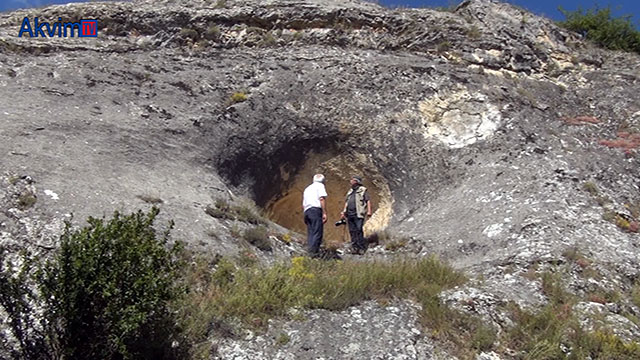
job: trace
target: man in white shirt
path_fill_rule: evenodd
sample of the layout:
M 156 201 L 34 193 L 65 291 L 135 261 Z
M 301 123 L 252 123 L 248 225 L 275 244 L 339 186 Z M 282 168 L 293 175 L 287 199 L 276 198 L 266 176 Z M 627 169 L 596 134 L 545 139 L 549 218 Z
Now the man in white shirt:
M 316 174 L 313 178 L 313 183 L 305 188 L 303 195 L 303 200 L 302 204 L 304 215 L 304 221 L 307 226 L 308 244 L 308 248 L 309 254 L 313 257 L 319 256 L 319 251 L 323 236 L 323 226 L 327 220 L 326 203 L 325 199 L 327 195 L 324 184 L 325 178 L 322 174 Z

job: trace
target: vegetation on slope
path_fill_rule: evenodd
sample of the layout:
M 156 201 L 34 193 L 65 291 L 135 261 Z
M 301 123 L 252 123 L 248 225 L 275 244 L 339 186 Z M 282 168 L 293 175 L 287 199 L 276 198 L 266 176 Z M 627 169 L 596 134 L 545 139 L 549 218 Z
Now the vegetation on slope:
M 624 342 L 606 327 L 585 330 L 574 308 L 580 302 L 617 302 L 621 296 L 604 292 L 590 295 L 583 299 L 567 291 L 561 280 L 562 268 L 533 274 L 530 280 L 539 281 L 549 304 L 536 311 L 526 310 L 510 302 L 503 310 L 513 324 L 500 329 L 475 315 L 452 308 L 441 301 L 441 291 L 465 284 L 466 276 L 435 258 L 358 261 L 330 261 L 297 257 L 270 266 L 218 256 L 212 259 L 194 257 L 183 250 L 180 244 L 170 242 L 168 230 L 158 237 L 152 225 L 159 211 L 155 208 L 147 214 L 140 212 L 125 216 L 116 213 L 110 221 L 90 218 L 86 227 L 73 231 L 68 226 L 60 240 L 60 247 L 48 261 L 41 261 L 25 255 L 20 265 L 0 248 L 0 305 L 7 316 L 11 335 L 0 339 L 10 351 L 4 353 L 16 359 L 87 358 L 114 359 L 209 359 L 212 350 L 211 337 L 233 336 L 241 326 L 263 331 L 269 318 L 304 316 L 302 312 L 290 309 L 325 309 L 339 311 L 371 299 L 383 304 L 398 298 L 410 299 L 421 305 L 420 319 L 430 337 L 448 344 L 458 358 L 471 358 L 483 351 L 521 355 L 526 359 L 640 358 L 640 346 L 635 342 Z M 570 266 L 579 266 L 584 274 L 598 275 L 589 270 L 591 262 L 575 248 L 564 254 Z M 283 346 L 290 340 L 282 335 L 274 346 Z M 639 304 L 637 286 L 629 296 Z
M 580 8 L 575 11 L 569 11 L 565 10 L 560 7 L 559 9 L 565 17 L 564 21 L 560 22 L 560 25 L 570 30 L 577 32 L 602 47 L 613 50 L 619 50 L 640 53 L 640 32 L 636 30 L 631 21 L 631 15 L 616 18 L 612 16 L 610 7 L 584 10 Z

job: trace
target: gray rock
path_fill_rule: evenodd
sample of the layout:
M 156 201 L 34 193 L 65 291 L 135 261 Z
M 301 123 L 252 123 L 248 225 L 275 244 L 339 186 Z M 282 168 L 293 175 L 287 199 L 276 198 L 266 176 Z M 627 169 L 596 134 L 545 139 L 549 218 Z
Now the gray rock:
M 142 199 L 161 199 L 161 221 L 175 220 L 175 236 L 200 253 L 234 255 L 249 248 L 262 262 L 272 262 L 303 252 L 304 238 L 298 198 L 283 212 L 297 228 L 269 224 L 275 250 L 263 253 L 232 235 L 253 226 L 245 222 L 211 217 L 203 211 L 218 199 L 269 210 L 274 201 L 298 194 L 304 170 L 320 167 L 308 159 L 339 160 L 354 167 L 324 165 L 337 181 L 330 188 L 329 205 L 340 207 L 348 176 L 356 169 L 380 185 L 376 224 L 408 242 L 399 255 L 419 257 L 435 254 L 480 279 L 442 296 L 445 302 L 506 327 L 510 322 L 498 305 L 511 301 L 533 310 L 546 302 L 539 280 L 524 276 L 533 268 L 561 271 L 572 293 L 583 296 L 597 287 L 628 293 L 638 275 L 638 233 L 616 227 L 617 218 L 636 223 L 640 188 L 638 150 L 612 147 L 624 139 L 619 130 L 639 133 L 640 56 L 597 49 L 554 23 L 507 4 L 486 0 L 465 1 L 450 13 L 428 9 L 386 9 L 373 3 L 354 1 L 227 1 L 218 6 L 210 1 L 142 1 L 72 4 L 0 13 L 0 152 L 3 156 L 0 195 L 0 242 L 17 252 L 24 247 L 45 253 L 53 249 L 65 219 L 80 227 L 88 216 L 109 216 L 115 210 L 127 212 L 152 206 Z M 346 358 L 371 349 L 371 331 L 387 336 L 376 323 L 383 320 L 410 338 L 384 338 L 388 358 L 436 357 L 440 350 L 411 332 L 414 314 L 403 304 L 399 314 L 368 303 L 339 313 L 312 311 L 304 325 L 314 335 L 305 341 L 288 332 L 304 326 L 277 319 L 269 334 L 238 342 L 221 342 L 219 351 L 230 356 L 290 358 L 308 350 L 327 358 Z M 18 25 L 25 16 L 54 20 L 78 17 L 101 19 L 98 38 L 17 38 Z M 607 311 L 628 340 L 638 340 L 637 331 L 619 316 L 626 311 L 640 316 L 638 308 L 626 299 Z M 562 253 L 575 245 L 589 257 L 590 269 L 603 274 L 601 281 L 587 280 L 582 267 L 569 263 Z M 294 341 L 280 349 L 262 347 L 284 330 Z M 26 190 L 36 196 L 35 206 L 20 210 L 17 200 Z M 363 261 L 396 255 L 382 247 L 363 257 Z M 597 185 L 597 194 L 584 190 L 585 182 Z M 351 324 L 352 330 L 332 327 L 331 322 Z M 280 241 L 288 231 L 294 240 L 291 245 Z M 352 341 L 346 334 L 361 333 L 361 341 Z M 359 324 L 355 310 L 368 320 Z M 329 220 L 339 217 L 332 207 Z M 25 173 L 31 176 L 10 184 Z
M 301 358 L 326 359 L 451 359 L 450 355 L 435 349 L 435 345 L 424 335 L 418 322 L 416 306 L 408 302 L 395 302 L 387 306 L 382 306 L 374 302 L 369 302 L 337 312 L 322 310 L 305 311 L 297 314 L 297 319 L 303 316 L 304 320 L 280 320 L 270 321 L 268 329 L 265 334 L 258 335 L 251 333 L 241 339 L 219 339 L 216 345 L 217 359 L 292 359 Z

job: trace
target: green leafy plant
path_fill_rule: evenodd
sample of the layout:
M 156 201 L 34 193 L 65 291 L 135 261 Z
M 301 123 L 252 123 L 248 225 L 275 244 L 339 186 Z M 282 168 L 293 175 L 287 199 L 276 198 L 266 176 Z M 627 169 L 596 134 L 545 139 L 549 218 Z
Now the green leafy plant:
M 570 30 L 577 32 L 598 45 L 605 48 L 615 50 L 621 50 L 640 53 L 640 32 L 635 29 L 631 21 L 631 15 L 616 18 L 612 17 L 610 7 L 602 8 L 589 9 L 585 11 L 581 8 L 575 11 L 568 11 L 559 6 L 559 9 L 565 17 L 564 21 L 560 22 L 560 25 Z
M 48 359 L 52 351 L 40 329 L 42 328 L 40 321 L 34 318 L 34 303 L 38 299 L 29 281 L 33 263 L 25 253 L 22 257 L 22 265 L 18 266 L 8 259 L 7 252 L 4 247 L 0 247 L 0 306 L 8 318 L 6 324 L 15 341 L 15 347 L 7 352 L 14 359 Z M 5 344 L 9 343 L 4 334 L 0 334 L 0 341 Z
M 116 211 L 110 221 L 89 217 L 88 226 L 74 232 L 68 224 L 61 238 L 60 248 L 52 259 L 45 264 L 39 273 L 38 281 L 45 304 L 45 316 L 48 320 L 48 337 L 56 346 L 62 357 L 72 359 L 88 358 L 113 359 L 155 358 L 164 359 L 178 356 L 177 349 L 172 349 L 171 343 L 177 333 L 171 315 L 169 304 L 182 293 L 175 282 L 180 264 L 181 244 L 176 242 L 169 247 L 169 229 L 159 238 L 152 226 L 159 211 L 155 206 L 147 215 L 140 211 L 124 217 Z

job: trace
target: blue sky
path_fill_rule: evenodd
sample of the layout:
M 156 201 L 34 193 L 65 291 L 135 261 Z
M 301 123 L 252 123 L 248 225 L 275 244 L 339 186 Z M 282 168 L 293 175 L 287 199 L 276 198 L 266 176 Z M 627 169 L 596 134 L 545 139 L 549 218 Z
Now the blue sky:
M 627 15 L 632 15 L 632 20 L 635 26 L 640 29 L 640 0 L 607 0 L 603 1 L 587 0 L 507 0 L 505 1 L 525 8 L 535 13 L 557 20 L 562 20 L 563 16 L 558 10 L 558 5 L 568 10 L 575 10 L 580 7 L 584 9 L 592 8 L 597 5 L 601 7 L 610 6 L 616 16 Z M 455 0 L 377 0 L 381 4 L 387 6 L 427 7 L 455 5 L 461 1 Z M 84 0 L 0 0 L 0 11 L 12 10 L 12 9 L 41 6 L 56 3 L 80 2 Z
M 535 13 L 557 20 L 565 19 L 558 9 L 558 5 L 567 10 L 588 9 L 598 7 L 603 8 L 610 6 L 615 16 L 632 15 L 632 22 L 638 27 L 640 20 L 640 0 L 605 0 L 601 1 L 589 0 L 501 0 L 527 9 Z M 455 5 L 462 1 L 448 0 L 379 0 L 380 3 L 386 6 L 402 6 L 417 7 L 444 6 Z

